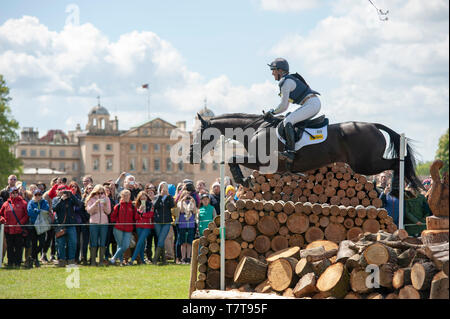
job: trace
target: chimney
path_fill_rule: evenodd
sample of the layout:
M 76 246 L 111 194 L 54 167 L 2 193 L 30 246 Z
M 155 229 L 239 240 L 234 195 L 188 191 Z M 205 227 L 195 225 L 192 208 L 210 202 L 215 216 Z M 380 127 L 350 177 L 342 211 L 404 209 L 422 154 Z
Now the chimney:
M 175 123 L 177 124 L 176 125 L 178 129 L 185 131 L 186 129 L 186 121 L 179 121 Z

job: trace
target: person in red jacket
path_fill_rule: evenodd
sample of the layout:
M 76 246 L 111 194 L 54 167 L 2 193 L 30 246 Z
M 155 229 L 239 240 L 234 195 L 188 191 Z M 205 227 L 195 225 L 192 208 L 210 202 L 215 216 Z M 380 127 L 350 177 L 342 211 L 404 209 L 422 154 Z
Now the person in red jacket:
M 115 206 L 113 211 L 111 214 L 111 222 L 116 223 L 113 230 L 113 234 L 115 238 L 117 245 L 117 250 L 113 257 L 110 259 L 110 263 L 114 265 L 117 259 L 121 260 L 120 261 L 120 265 L 128 265 L 123 263 L 123 254 L 129 247 L 133 229 L 133 223 L 135 223 L 136 208 L 130 200 L 131 196 L 131 192 L 128 190 L 123 190 L 120 194 L 120 202 Z
M 0 222 L 8 226 L 15 226 L 13 227 L 5 227 L 5 233 L 7 248 L 8 263 L 7 267 L 11 268 L 15 267 L 19 268 L 22 261 L 23 250 L 24 246 L 24 236 L 26 236 L 26 227 L 20 227 L 20 225 L 26 225 L 28 221 L 27 207 L 27 203 L 19 194 L 19 190 L 15 187 L 9 188 L 10 196 L 0 209 Z
M 128 265 L 133 265 L 134 261 L 139 255 L 141 263 L 146 264 L 144 257 L 144 252 L 145 248 L 146 240 L 151 230 L 154 229 L 153 220 L 154 211 L 152 203 L 149 199 L 145 191 L 141 191 L 138 195 L 135 202 L 135 206 L 137 209 L 135 217 L 136 221 L 136 228 L 138 236 L 138 240 L 133 254 L 131 259 Z

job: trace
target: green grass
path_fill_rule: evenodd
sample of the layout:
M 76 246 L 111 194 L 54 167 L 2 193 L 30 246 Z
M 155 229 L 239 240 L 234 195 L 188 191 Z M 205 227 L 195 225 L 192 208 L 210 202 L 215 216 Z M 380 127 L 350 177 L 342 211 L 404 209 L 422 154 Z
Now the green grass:
M 0 269 L 0 298 L 29 299 L 65 299 L 69 298 L 80 299 L 106 299 L 110 298 L 125 299 L 188 299 L 190 272 L 190 265 L 169 264 L 164 266 L 148 265 L 139 265 L 123 267 L 114 266 L 102 267 L 78 266 L 79 278 L 79 288 L 69 288 L 75 275 L 75 271 L 68 272 L 70 268 L 58 268 L 52 265 L 44 265 L 39 268 L 27 269 Z M 69 283 L 69 287 L 66 284 L 66 279 Z

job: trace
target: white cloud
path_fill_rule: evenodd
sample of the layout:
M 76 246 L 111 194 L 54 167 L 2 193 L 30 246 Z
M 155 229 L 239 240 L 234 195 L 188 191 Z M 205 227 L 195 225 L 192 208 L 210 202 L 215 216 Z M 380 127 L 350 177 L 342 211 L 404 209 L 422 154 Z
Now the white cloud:
M 300 11 L 317 7 L 321 4 L 321 0 L 258 0 L 260 7 L 264 10 L 270 11 L 287 12 L 296 11 Z
M 323 102 L 322 111 L 335 121 L 343 121 L 354 120 L 384 123 L 418 141 L 418 149 L 424 159 L 433 159 L 438 139 L 448 127 L 449 101 L 448 79 L 449 53 L 448 17 L 448 0 L 432 0 L 425 4 L 421 1 L 407 1 L 399 0 L 383 3 L 382 9 L 389 9 L 389 20 L 384 22 L 379 20 L 375 10 L 368 3 L 343 0 L 335 2 L 334 14 L 322 20 L 307 34 L 290 34 L 273 46 L 271 53 L 288 58 L 291 64 L 297 66 L 300 73 L 308 74 L 314 81 L 316 89 L 323 93 Z

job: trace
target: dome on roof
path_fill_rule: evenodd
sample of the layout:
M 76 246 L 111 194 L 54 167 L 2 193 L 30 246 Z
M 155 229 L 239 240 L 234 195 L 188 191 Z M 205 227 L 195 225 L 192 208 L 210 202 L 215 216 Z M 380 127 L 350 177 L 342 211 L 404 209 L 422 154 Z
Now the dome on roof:
M 104 107 L 100 105 L 97 105 L 93 107 L 89 113 L 89 115 L 110 115 L 107 109 Z
M 206 107 L 206 104 L 198 113 L 203 117 L 214 117 L 215 115 L 213 111 Z

